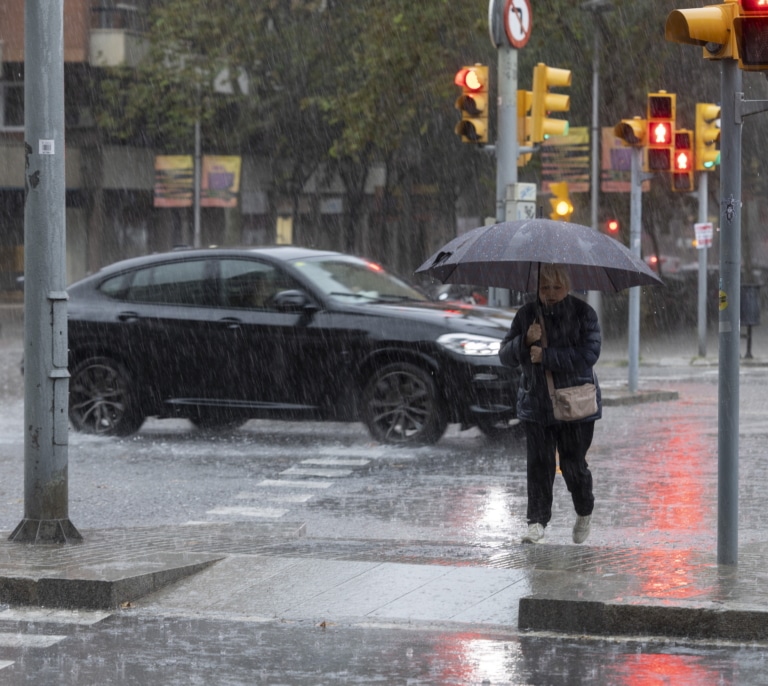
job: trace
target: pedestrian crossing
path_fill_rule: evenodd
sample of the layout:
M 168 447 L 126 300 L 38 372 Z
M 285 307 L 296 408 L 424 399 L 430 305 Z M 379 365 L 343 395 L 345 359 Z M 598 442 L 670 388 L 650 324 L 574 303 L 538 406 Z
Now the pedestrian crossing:
M 30 651 L 44 650 L 55 647 L 67 638 L 72 628 L 78 626 L 89 626 L 97 623 L 110 616 L 108 612 L 48 609 L 36 607 L 21 607 L 11 608 L 4 605 L 0 610 L 0 672 L 11 667 Z
M 273 520 L 281 518 L 288 514 L 294 506 L 306 504 L 319 493 L 325 491 L 341 480 L 350 478 L 370 464 L 371 459 L 348 456 L 336 457 L 323 455 L 304 459 L 282 471 L 274 478 L 263 479 L 256 484 L 253 490 L 239 492 L 234 497 L 238 504 L 225 504 L 212 508 L 206 512 L 207 517 L 218 520 L 224 519 L 241 520 L 269 519 Z

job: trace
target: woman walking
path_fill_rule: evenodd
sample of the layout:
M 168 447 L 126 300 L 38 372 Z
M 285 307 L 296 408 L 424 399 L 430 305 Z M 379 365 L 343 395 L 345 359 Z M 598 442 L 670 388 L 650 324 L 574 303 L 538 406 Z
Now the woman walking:
M 517 415 L 525 429 L 527 444 L 527 511 L 528 531 L 522 540 L 526 543 L 538 543 L 543 540 L 546 527 L 551 518 L 557 453 L 561 472 L 571 495 L 576 514 L 572 535 L 574 543 L 583 543 L 589 535 L 594 504 L 592 475 L 585 458 L 592 442 L 595 421 L 601 417 L 602 409 L 600 391 L 593 368 L 599 358 L 601 347 L 601 334 L 596 312 L 584 301 L 570 294 L 570 280 L 566 268 L 560 265 L 545 264 L 540 266 L 539 288 L 536 300 L 522 307 L 517 313 L 500 349 L 500 360 L 505 365 L 523 369 L 517 401 Z M 555 420 L 546 372 L 550 373 L 555 389 L 594 383 L 597 388 L 597 410 L 588 417 L 573 421 Z

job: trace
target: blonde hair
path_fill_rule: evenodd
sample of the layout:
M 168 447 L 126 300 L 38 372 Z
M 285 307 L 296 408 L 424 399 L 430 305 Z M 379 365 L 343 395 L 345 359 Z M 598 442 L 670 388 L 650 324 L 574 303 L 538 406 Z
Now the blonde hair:
M 564 265 L 558 264 L 541 264 L 539 273 L 540 283 L 545 283 L 553 285 L 563 285 L 569 292 L 571 289 L 571 283 L 569 274 L 567 269 Z

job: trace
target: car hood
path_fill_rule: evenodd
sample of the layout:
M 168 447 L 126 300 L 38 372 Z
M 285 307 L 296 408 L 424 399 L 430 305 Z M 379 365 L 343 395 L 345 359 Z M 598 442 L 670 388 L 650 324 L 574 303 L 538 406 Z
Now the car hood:
M 355 306 L 355 311 L 362 311 L 369 315 L 401 319 L 409 319 L 422 324 L 444 327 L 447 331 L 470 332 L 501 338 L 508 332 L 517 310 L 506 310 L 463 303 L 426 301 L 391 304 L 373 303 Z

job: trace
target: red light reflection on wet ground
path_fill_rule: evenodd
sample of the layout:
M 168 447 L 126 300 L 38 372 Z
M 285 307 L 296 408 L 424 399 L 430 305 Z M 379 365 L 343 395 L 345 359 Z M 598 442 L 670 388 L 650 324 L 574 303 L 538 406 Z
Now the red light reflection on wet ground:
M 725 686 L 735 682 L 723 680 L 722 670 L 712 670 L 701 664 L 700 657 L 689 655 L 673 655 L 653 653 L 645 653 L 633 655 L 627 655 L 624 661 L 613 665 L 608 671 L 611 678 L 609 683 L 624 686 L 653 686 L 665 684 L 672 686 L 703 686 L 707 684 L 721 684 Z
M 684 408 L 680 414 L 659 427 L 651 439 L 647 434 L 643 442 L 638 431 L 634 469 L 628 475 L 631 482 L 632 498 L 636 507 L 635 526 L 648 528 L 673 544 L 674 548 L 655 549 L 638 547 L 638 580 L 642 583 L 638 594 L 645 597 L 677 599 L 696 597 L 707 591 L 697 579 L 701 566 L 701 556 L 693 551 L 689 540 L 691 535 L 699 536 L 703 531 L 711 531 L 711 542 L 715 543 L 716 496 L 711 491 L 711 478 L 703 472 L 712 466 L 707 461 L 717 458 L 711 454 L 712 447 L 705 418 L 687 415 L 690 408 Z

